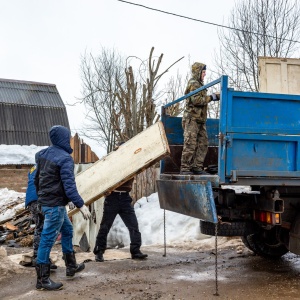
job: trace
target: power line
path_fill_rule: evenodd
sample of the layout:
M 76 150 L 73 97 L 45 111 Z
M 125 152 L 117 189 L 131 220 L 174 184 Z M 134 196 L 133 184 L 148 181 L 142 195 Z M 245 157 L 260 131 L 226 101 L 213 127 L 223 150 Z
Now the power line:
M 166 14 L 172 15 L 178 17 L 184 18 L 190 20 L 207 24 L 228 29 L 242 32 L 251 34 L 264 36 L 276 39 L 277 37 L 256 32 L 249 31 L 232 27 L 215 23 L 202 20 L 189 17 L 173 13 L 158 9 L 149 7 L 141 4 L 129 2 L 130 1 L 118 0 L 117 1 L 132 5 L 143 7 L 143 8 L 159 12 Z M 282 39 L 282 40 L 296 43 L 300 43 L 300 41 L 293 40 L 287 39 Z

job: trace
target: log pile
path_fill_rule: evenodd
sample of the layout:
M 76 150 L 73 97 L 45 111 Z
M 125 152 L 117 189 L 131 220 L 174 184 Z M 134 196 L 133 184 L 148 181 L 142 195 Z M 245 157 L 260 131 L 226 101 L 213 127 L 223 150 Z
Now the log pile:
M 14 217 L 4 220 L 0 222 L 0 244 L 7 244 L 8 247 L 32 247 L 33 241 L 34 228 L 34 224 L 32 224 L 32 220 L 31 213 L 26 209 L 22 209 L 17 212 Z M 14 205 L 19 205 L 18 201 L 14 201 L 9 204 L 10 208 Z M 7 206 L 1 209 L 8 209 Z

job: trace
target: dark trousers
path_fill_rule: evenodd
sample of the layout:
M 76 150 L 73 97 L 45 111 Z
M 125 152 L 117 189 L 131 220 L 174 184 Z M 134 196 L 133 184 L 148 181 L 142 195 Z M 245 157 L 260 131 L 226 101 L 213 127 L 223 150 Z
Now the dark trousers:
M 117 215 L 119 214 L 122 220 L 128 229 L 130 237 L 130 250 L 131 254 L 139 253 L 141 245 L 141 234 L 138 227 L 138 223 L 134 209 L 132 205 L 131 206 L 132 199 L 129 195 L 129 193 L 116 193 L 114 192 L 105 198 L 104 204 L 103 215 L 98 234 L 96 239 L 96 243 L 94 251 L 95 254 L 100 251 L 104 252 L 106 248 L 107 244 L 107 236 L 112 225 Z
M 28 204 L 28 209 L 31 213 L 32 217 L 32 219 L 35 224 L 34 236 L 33 241 L 34 257 L 38 256 L 37 255 L 39 245 L 40 241 L 41 233 L 43 229 L 44 220 L 44 216 L 41 210 L 40 204 L 39 206 L 37 202 L 38 201 L 33 201 Z

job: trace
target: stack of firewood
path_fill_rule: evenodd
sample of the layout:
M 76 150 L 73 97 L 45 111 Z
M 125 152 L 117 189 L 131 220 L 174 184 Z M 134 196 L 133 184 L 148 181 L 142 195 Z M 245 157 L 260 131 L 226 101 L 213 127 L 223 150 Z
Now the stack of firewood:
M 6 244 L 10 247 L 31 247 L 33 243 L 34 224 L 32 224 L 32 220 L 30 212 L 26 209 L 22 209 L 12 218 L 4 220 L 0 222 L 0 244 Z

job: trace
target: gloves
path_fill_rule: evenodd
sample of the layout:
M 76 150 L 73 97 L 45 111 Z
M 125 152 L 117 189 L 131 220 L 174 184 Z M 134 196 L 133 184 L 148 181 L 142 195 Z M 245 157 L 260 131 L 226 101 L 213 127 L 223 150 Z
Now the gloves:
M 69 208 L 71 210 L 73 210 L 75 208 L 75 204 L 74 206 L 73 202 L 69 201 L 71 202 L 68 202 Z
M 212 93 L 211 97 L 211 101 L 219 101 L 220 99 L 220 94 Z
M 82 214 L 84 219 L 86 220 L 90 219 L 91 215 L 91 214 L 87 206 L 85 205 L 83 205 L 80 209 L 80 210 Z

